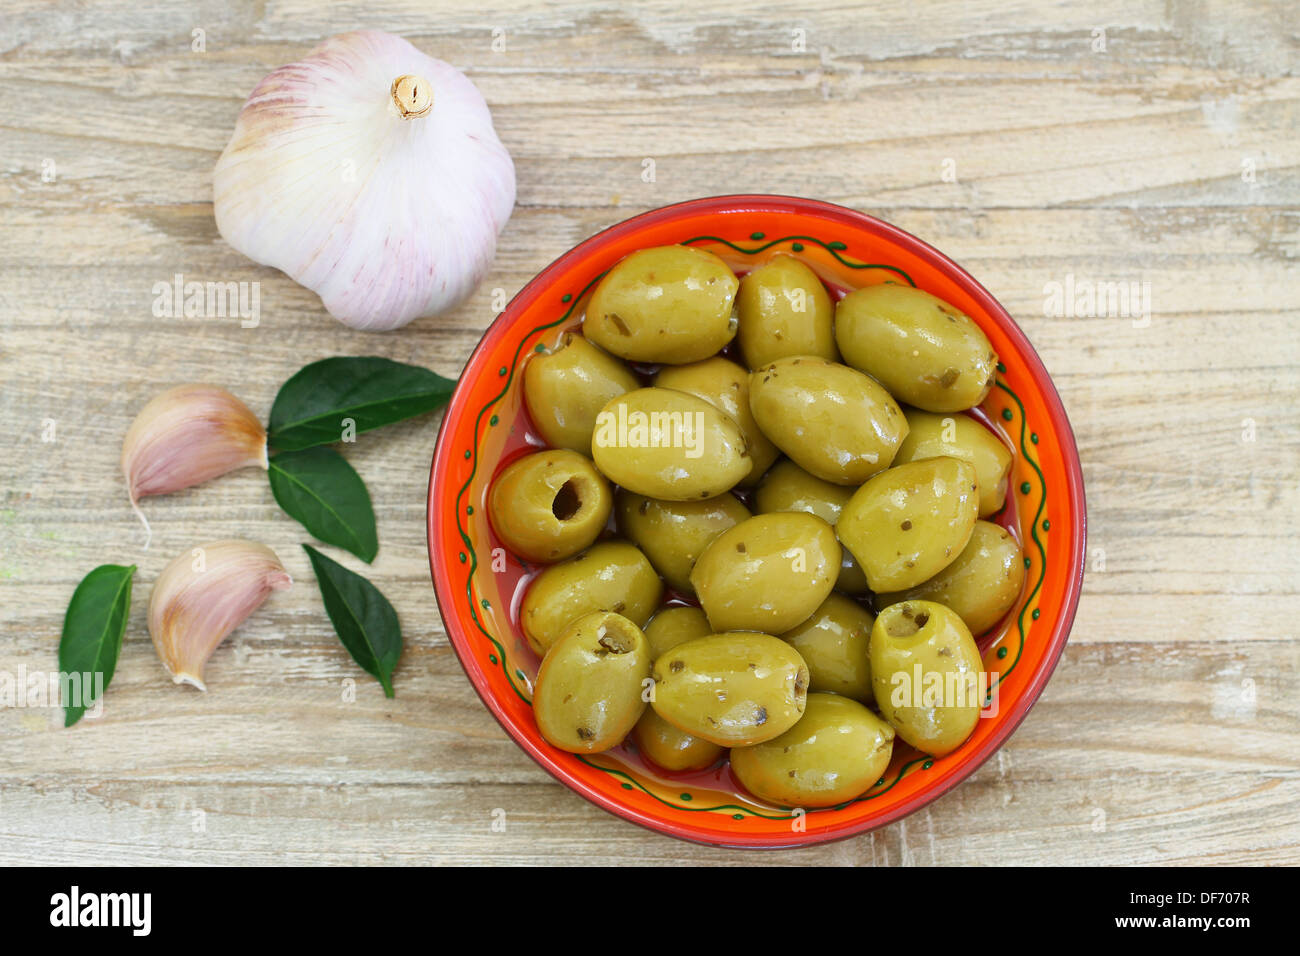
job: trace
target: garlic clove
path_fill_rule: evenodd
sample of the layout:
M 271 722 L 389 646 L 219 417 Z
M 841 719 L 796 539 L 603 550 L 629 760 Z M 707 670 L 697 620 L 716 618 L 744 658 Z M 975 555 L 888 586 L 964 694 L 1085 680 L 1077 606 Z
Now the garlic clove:
M 293 581 L 273 551 L 264 545 L 245 540 L 231 539 L 207 543 L 175 558 L 165 567 L 153 586 L 147 614 L 149 630 L 158 656 L 176 683 L 187 683 L 206 691 L 203 676 L 205 664 L 222 640 L 249 617 L 273 591 L 288 589 Z
M 259 263 L 275 267 L 318 294 L 327 310 L 350 328 L 392 330 L 418 317 L 443 312 L 467 298 L 491 268 L 498 236 L 513 210 L 516 191 L 515 165 L 496 133 L 488 106 L 473 82 L 449 64 L 424 54 L 403 38 L 378 31 L 359 31 L 329 38 L 299 61 L 271 72 L 251 92 L 213 174 L 214 214 L 219 232 L 230 246 Z
M 209 385 L 198 384 L 175 387 L 156 396 L 141 410 L 124 437 L 121 460 L 132 506 L 148 531 L 149 525 L 138 505 L 140 497 L 164 494 L 205 482 L 235 469 L 255 465 L 268 468 L 266 430 L 245 404 L 225 389 Z

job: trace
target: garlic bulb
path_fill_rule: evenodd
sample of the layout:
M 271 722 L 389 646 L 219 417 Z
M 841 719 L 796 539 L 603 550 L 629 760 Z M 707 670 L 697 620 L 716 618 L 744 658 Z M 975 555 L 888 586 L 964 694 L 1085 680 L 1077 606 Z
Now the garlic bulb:
M 326 309 L 349 327 L 377 330 L 395 329 L 418 317 L 442 312 L 466 299 L 487 272 L 495 252 L 496 239 L 514 207 L 515 175 L 512 160 L 497 136 L 486 103 L 472 82 L 449 64 L 425 55 L 404 39 L 376 30 L 333 36 L 297 63 L 272 71 L 251 93 L 214 171 L 214 212 L 219 231 L 231 246 L 261 264 L 273 266 L 320 295 Z
M 246 405 L 227 390 L 212 385 L 196 384 L 175 387 L 154 397 L 140 411 L 127 432 L 122 445 L 121 464 L 127 483 L 131 505 L 149 533 L 149 525 L 138 505 L 141 497 L 164 494 L 196 485 L 236 469 L 253 465 L 268 468 L 266 429 Z
M 148 626 L 157 654 L 176 683 L 186 682 L 206 691 L 202 674 L 207 660 L 221 641 L 265 601 L 272 591 L 290 588 L 293 581 L 272 550 L 255 542 L 233 539 L 213 542 L 195 548 L 170 562 L 155 581 L 148 608 Z

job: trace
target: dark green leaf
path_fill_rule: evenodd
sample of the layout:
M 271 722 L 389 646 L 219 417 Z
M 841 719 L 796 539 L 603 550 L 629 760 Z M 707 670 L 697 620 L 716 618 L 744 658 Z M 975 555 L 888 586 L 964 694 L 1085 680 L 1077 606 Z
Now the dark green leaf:
M 269 459 L 268 475 L 273 494 L 280 507 L 319 540 L 345 549 L 369 563 L 375 559 L 378 547 L 376 527 L 370 496 L 362 479 L 339 453 L 327 447 L 316 447 L 299 451 L 278 453 Z
M 59 667 L 61 675 L 69 675 L 70 681 L 65 686 L 80 688 L 79 701 L 65 700 L 65 726 L 71 726 L 80 720 L 93 698 L 97 673 L 102 676 L 102 688 L 106 689 L 113 676 L 129 613 L 132 582 L 136 566 L 101 565 L 85 576 L 74 592 L 66 613 L 59 650 Z
M 365 578 L 351 571 L 309 546 L 304 544 L 318 582 L 326 610 L 341 641 L 357 663 L 366 671 L 378 679 L 388 697 L 394 697 L 391 676 L 402 651 L 402 638 L 399 620 L 393 607 L 378 589 Z
M 281 450 L 295 450 L 339 441 L 349 429 L 357 434 L 436 409 L 447 402 L 456 383 L 423 368 L 378 357 L 335 357 L 315 362 L 301 369 L 280 388 L 271 411 L 268 431 L 270 445 Z

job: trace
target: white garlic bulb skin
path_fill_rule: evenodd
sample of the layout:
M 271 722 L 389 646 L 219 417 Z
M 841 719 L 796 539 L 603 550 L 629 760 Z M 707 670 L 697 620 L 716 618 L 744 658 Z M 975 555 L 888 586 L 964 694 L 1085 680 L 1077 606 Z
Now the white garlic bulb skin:
M 277 69 L 262 80 L 246 102 L 214 172 L 214 213 L 220 234 L 234 248 L 258 263 L 275 267 L 320 296 L 327 311 L 352 328 L 378 330 L 396 329 L 419 317 L 441 313 L 466 299 L 490 269 L 498 236 L 513 210 L 516 186 L 513 162 L 496 134 L 486 102 L 470 80 L 449 64 L 424 54 L 402 38 L 379 31 L 359 31 L 330 38 L 297 63 Z M 427 112 L 402 112 L 395 82 L 406 78 L 402 94 L 433 98 Z M 410 78 L 427 81 L 422 90 Z

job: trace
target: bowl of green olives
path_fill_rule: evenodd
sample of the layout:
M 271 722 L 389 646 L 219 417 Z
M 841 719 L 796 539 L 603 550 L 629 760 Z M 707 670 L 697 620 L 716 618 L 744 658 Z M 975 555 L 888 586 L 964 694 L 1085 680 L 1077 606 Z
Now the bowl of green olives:
M 1077 448 L 1060 398 L 1028 339 L 990 293 L 944 254 L 888 223 L 843 207 L 789 196 L 725 196 L 676 204 L 629 219 L 575 246 L 524 287 L 482 337 L 445 412 L 432 464 L 427 517 L 431 574 L 448 637 L 473 687 L 509 735 L 557 780 L 613 814 L 663 833 L 706 844 L 741 847 L 799 846 L 843 838 L 898 820 L 954 788 L 1005 742 L 1041 694 L 1066 643 L 1081 589 L 1086 528 L 1084 490 Z

